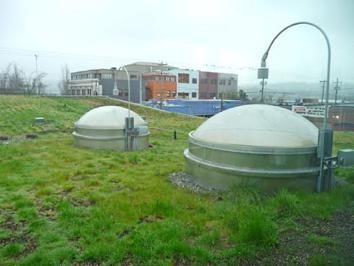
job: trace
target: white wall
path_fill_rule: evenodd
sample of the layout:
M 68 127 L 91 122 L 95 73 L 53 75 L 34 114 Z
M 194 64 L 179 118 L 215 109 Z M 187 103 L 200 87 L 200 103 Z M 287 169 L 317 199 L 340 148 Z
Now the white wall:
M 182 69 L 173 69 L 166 72 L 176 76 L 177 88 L 177 92 L 176 96 L 178 99 L 178 93 L 188 93 L 189 95 L 189 99 L 198 99 L 199 95 L 198 96 L 199 80 L 199 71 L 194 70 Z M 189 83 L 182 83 L 178 82 L 178 74 L 189 74 Z M 193 78 L 196 78 L 197 82 L 198 83 L 193 84 L 192 82 Z M 192 93 L 196 93 L 196 97 L 192 98 Z

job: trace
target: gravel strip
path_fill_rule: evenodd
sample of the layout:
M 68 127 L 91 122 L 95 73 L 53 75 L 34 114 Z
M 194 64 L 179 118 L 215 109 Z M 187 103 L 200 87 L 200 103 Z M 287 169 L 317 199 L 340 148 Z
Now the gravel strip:
M 171 173 L 168 177 L 168 178 L 171 182 L 172 183 L 179 187 L 184 188 L 196 193 L 206 193 L 217 192 L 217 190 L 210 188 L 203 187 L 200 185 L 194 182 L 193 178 L 191 176 L 184 172 L 177 172 L 175 173 Z

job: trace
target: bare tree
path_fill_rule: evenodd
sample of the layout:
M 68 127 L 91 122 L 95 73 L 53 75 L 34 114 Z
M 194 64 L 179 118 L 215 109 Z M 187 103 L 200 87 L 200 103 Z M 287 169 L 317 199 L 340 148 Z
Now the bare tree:
M 45 88 L 48 86 L 44 83 L 44 79 L 47 74 L 43 72 L 39 72 L 41 73 L 32 73 L 27 79 L 25 85 L 26 83 L 26 93 L 29 95 L 33 94 L 37 94 L 40 95 L 45 93 Z
M 18 93 L 22 93 L 25 91 L 26 85 L 25 83 L 26 79 L 24 72 L 14 63 L 9 63 L 5 70 L 4 71 L 0 73 L 0 92 L 5 93 L 15 94 Z
M 58 83 L 59 90 L 62 96 L 63 95 L 68 95 L 69 93 L 69 89 L 70 75 L 70 71 L 67 65 L 63 65 L 61 69 L 61 78 L 59 82 Z
M 33 73 L 28 76 L 27 77 L 23 70 L 18 67 L 16 63 L 9 63 L 5 70 L 0 73 L 0 93 L 11 94 L 44 94 L 46 86 L 44 79 L 47 74 L 43 72 Z
M 244 90 L 240 89 L 239 92 L 239 99 L 244 101 L 248 101 L 249 99 L 247 94 Z
M 11 69 L 11 64 L 8 64 L 7 68 L 5 69 L 7 70 L 2 71 L 0 74 L 0 90 L 4 92 L 8 89 L 9 85 L 9 77 Z
M 16 92 L 16 91 L 23 92 L 25 88 L 25 76 L 24 72 L 20 69 L 18 67 L 16 64 L 13 64 L 13 70 L 10 76 L 9 77 L 9 86 L 10 90 Z

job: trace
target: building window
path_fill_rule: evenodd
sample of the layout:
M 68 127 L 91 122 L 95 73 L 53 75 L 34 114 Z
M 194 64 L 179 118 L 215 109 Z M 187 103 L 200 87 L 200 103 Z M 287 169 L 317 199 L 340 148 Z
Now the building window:
M 77 92 L 76 95 L 80 95 L 80 90 L 75 91 Z
M 179 73 L 178 76 L 178 82 L 181 83 L 189 83 L 189 74 L 181 73 Z
M 228 84 L 230 87 L 231 83 L 231 80 L 232 79 L 228 80 Z
M 133 74 L 131 74 L 130 77 L 130 79 L 138 79 L 137 75 Z
M 178 92 L 178 96 L 179 98 L 188 99 L 189 97 L 189 93 L 180 92 L 179 94 Z
M 197 97 L 197 93 L 196 92 L 192 92 L 192 98 L 196 98 Z
M 193 84 L 197 84 L 197 78 L 192 78 L 192 82 Z
M 104 73 L 106 74 L 102 74 L 102 79 L 112 79 L 112 74 L 108 73 Z

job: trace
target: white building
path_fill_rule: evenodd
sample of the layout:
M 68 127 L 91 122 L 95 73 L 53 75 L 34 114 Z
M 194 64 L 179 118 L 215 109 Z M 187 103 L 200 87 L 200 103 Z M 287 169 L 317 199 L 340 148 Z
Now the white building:
M 177 89 L 176 98 L 191 99 L 198 99 L 199 81 L 199 71 L 186 69 L 179 69 L 175 68 L 177 69 L 168 70 L 167 72 L 176 76 Z
M 102 85 L 99 84 L 99 80 L 96 78 L 87 78 L 89 79 L 71 80 L 69 83 L 69 93 L 72 95 L 86 95 L 90 96 L 91 95 L 102 95 Z

